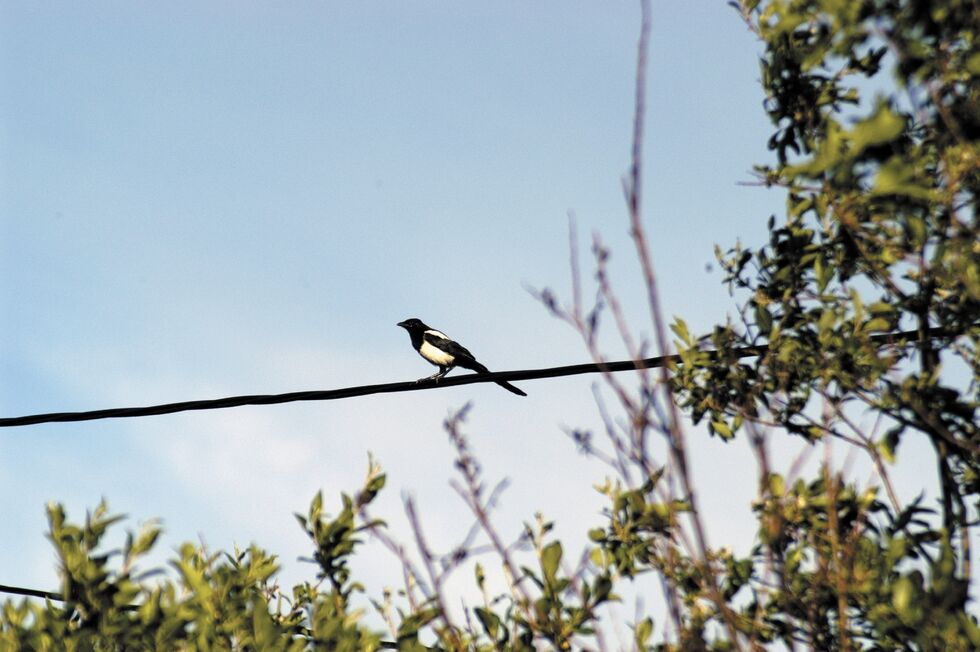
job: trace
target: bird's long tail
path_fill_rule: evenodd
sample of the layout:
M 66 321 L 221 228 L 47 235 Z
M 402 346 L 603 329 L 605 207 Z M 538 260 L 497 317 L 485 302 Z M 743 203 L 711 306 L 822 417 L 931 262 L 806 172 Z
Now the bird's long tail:
M 470 359 L 465 361 L 457 358 L 457 365 L 467 368 L 482 374 L 490 373 L 489 369 L 475 360 Z M 495 383 L 511 392 L 520 396 L 528 396 L 524 391 L 505 381 L 495 381 Z
M 524 391 L 509 383 L 505 381 L 498 381 L 495 383 L 511 392 L 520 396 L 528 396 Z

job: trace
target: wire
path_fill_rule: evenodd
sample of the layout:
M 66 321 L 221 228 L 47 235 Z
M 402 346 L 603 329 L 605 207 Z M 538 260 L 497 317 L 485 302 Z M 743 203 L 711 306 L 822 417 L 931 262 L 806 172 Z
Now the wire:
M 63 601 L 62 595 L 58 593 L 26 588 L 3 585 L 0 585 L 0 593 L 4 593 L 42 598 L 59 601 Z
M 638 360 L 592 363 L 538 369 L 507 371 L 446 377 L 436 381 L 429 380 L 359 386 L 327 390 L 318 390 L 262 395 L 246 395 L 215 399 L 198 400 L 139 407 L 115 408 L 75 412 L 60 412 L 0 418 L 0 427 L 13 427 L 55 422 L 68 422 L 161 415 L 187 411 L 221 409 L 249 405 L 267 405 L 301 401 L 323 401 L 377 394 L 424 390 L 486 382 L 517 381 L 605 372 L 617 372 L 660 367 L 671 362 L 680 362 L 680 355 L 668 355 Z M 871 340 L 880 343 L 903 344 L 921 335 L 917 330 L 889 333 L 880 333 L 869 336 Z M 763 345 L 738 348 L 734 352 L 739 358 L 759 355 L 768 348 Z M 932 337 L 947 334 L 941 329 L 929 329 L 928 336 Z
M 0 418 L 0 427 L 10 427 L 52 422 L 62 422 L 158 415 L 194 410 L 220 409 L 248 405 L 265 405 L 300 401 L 329 400 L 374 394 L 421 390 L 503 380 L 516 381 L 604 372 L 616 372 L 660 367 L 670 362 L 680 361 L 680 355 L 668 355 L 639 360 L 593 363 L 539 369 L 496 372 L 485 374 L 471 374 L 432 381 L 408 382 L 361 386 L 329 390 L 297 392 L 271 395 L 236 396 L 220 399 L 189 401 L 142 407 L 118 408 L 79 412 L 67 412 L 29 415 L 20 417 Z M 880 344 L 906 344 L 918 338 L 948 335 L 943 329 L 932 328 L 923 333 L 915 330 L 872 334 L 869 339 Z M 63 601 L 62 594 L 42 590 L 0 585 L 0 593 L 5 593 Z M 756 356 L 766 350 L 767 346 L 751 346 L 733 350 L 738 358 Z M 709 355 L 717 355 L 717 351 L 709 351 Z
M 77 412 L 62 412 L 0 418 L 0 427 L 11 427 L 53 422 L 64 422 L 160 415 L 195 410 L 221 409 L 249 405 L 267 405 L 301 401 L 316 401 L 331 400 L 376 394 L 423 390 L 485 382 L 525 380 L 566 376 L 607 371 L 614 372 L 661 366 L 671 360 L 679 360 L 679 356 L 673 355 L 634 361 L 609 362 L 601 365 L 593 363 L 540 369 L 496 372 L 448 377 L 444 377 L 437 381 L 428 380 L 359 386 L 328 390 L 317 390 L 265 395 L 246 395 L 215 399 L 188 401 L 141 407 L 115 408 Z M 757 349 L 752 349 L 747 355 L 757 354 Z

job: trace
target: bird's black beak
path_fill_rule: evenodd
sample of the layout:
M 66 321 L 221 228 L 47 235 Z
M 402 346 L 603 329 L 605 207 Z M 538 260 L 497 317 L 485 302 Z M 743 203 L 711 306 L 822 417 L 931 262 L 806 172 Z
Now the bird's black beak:
M 396 325 L 407 329 L 407 322 L 403 321 L 402 322 L 398 322 Z

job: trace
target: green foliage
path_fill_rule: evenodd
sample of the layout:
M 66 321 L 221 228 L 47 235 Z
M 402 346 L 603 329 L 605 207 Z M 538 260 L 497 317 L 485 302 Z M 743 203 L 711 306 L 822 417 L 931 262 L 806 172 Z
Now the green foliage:
M 609 573 L 600 572 L 591 581 L 567 576 L 560 567 L 564 551 L 561 543 L 557 541 L 545 542 L 545 535 L 551 528 L 551 523 L 544 523 L 537 535 L 528 530 L 538 549 L 539 571 L 523 568 L 524 575 L 538 588 L 540 596 L 534 602 L 528 618 L 519 615 L 516 620 L 522 625 L 525 641 L 537 637 L 545 640 L 556 649 L 570 650 L 576 637 L 592 635 L 599 618 L 595 610 L 605 603 L 618 599 L 611 593 L 612 583 Z M 572 584 L 581 580 L 581 586 L 575 591 Z
M 980 228 L 977 208 L 980 174 L 980 56 L 975 40 L 980 18 L 976 0 L 933 3 L 904 0 L 747 0 L 735 4 L 764 45 L 761 76 L 774 133 L 768 143 L 776 162 L 757 168 L 761 184 L 786 189 L 786 216 L 769 218 L 769 241 L 757 249 L 738 246 L 718 255 L 739 308 L 738 317 L 697 338 L 680 318 L 672 324 L 681 360 L 670 368 L 670 398 L 724 441 L 747 438 L 760 459 L 755 545 L 744 556 L 708 546 L 688 473 L 684 433 L 658 400 L 659 386 L 643 373 L 635 396 L 620 381 L 606 377 L 627 418 L 603 417 L 614 451 L 604 457 L 588 433 L 573 433 L 582 449 L 608 463 L 615 475 L 597 488 L 608 501 L 601 521 L 588 531 L 590 546 L 577 568 L 542 517 L 522 537 L 535 551 L 517 561 L 488 521 L 495 494 L 485 495 L 479 467 L 459 429 L 465 409 L 446 422 L 464 484 L 458 487 L 494 551 L 474 567 L 483 605 L 466 607 L 462 626 L 444 581 L 473 551 L 465 545 L 441 558 L 427 548 L 419 525 L 414 523 L 425 574 L 365 511 L 386 482 L 372 462 L 365 485 L 330 518 L 319 493 L 298 521 L 310 539 L 316 578 L 285 593 L 275 584 L 276 558 L 256 547 L 228 554 L 184 544 L 166 577 L 136 570 L 161 534 L 154 524 L 126 537 L 122 550 L 105 550 L 105 534 L 120 520 L 101 505 L 80 525 L 70 523 L 60 506 L 49 506 L 50 538 L 58 554 L 65 602 L 7 601 L 0 605 L 0 650 L 377 650 L 535 650 L 603 647 L 604 615 L 642 575 L 656 576 L 664 590 L 669 626 L 637 612 L 628 639 L 637 650 L 732 650 L 779 646 L 823 650 L 980 650 L 980 628 L 970 611 L 971 563 L 980 506 L 980 422 L 977 417 L 980 376 Z M 765 442 L 773 433 L 844 441 L 870 456 L 881 486 L 861 487 L 824 464 L 812 479 L 771 469 Z M 898 502 L 887 474 L 906 437 L 922 437 L 933 445 L 941 499 Z M 405 590 L 373 601 L 352 577 L 350 562 L 369 530 L 403 561 Z M 608 254 L 597 244 L 600 303 L 586 318 L 578 307 L 564 316 L 549 292 L 541 295 L 549 309 L 579 328 L 593 355 L 599 310 L 618 310 L 603 267 Z M 653 464 L 647 446 L 652 435 L 663 435 L 671 457 L 666 465 Z M 504 575 L 507 590 L 491 596 L 487 562 Z M 362 604 L 373 604 L 389 632 L 375 631 Z M 868 432 L 855 417 L 867 415 L 878 425 Z
M 776 130 L 769 142 L 779 164 L 757 168 L 762 183 L 787 189 L 786 219 L 769 218 L 770 242 L 755 251 L 739 245 L 719 256 L 731 290 L 744 299 L 739 322 L 719 326 L 709 336 L 716 352 L 702 351 L 681 321 L 675 327 L 682 358 L 673 380 L 678 397 L 696 420 L 707 419 L 710 431 L 728 440 L 747 427 L 776 427 L 813 441 L 830 435 L 865 448 L 883 474 L 906 436 L 927 437 L 935 449 L 939 471 L 941 521 L 919 505 L 889 505 L 831 478 L 826 468 L 819 479 L 785 488 L 782 477 L 771 475 L 757 509 L 760 519 L 758 556 L 779 578 L 779 590 L 759 593 L 747 611 L 763 640 L 801 641 L 821 650 L 863 645 L 894 649 L 975 649 L 980 642 L 976 622 L 966 611 L 971 543 L 980 505 L 980 424 L 977 420 L 980 322 L 980 242 L 976 199 L 980 174 L 980 101 L 975 40 L 980 13 L 974 1 L 927 3 L 892 1 L 775 0 L 740 4 L 766 46 L 761 68 L 767 108 Z M 855 425 L 854 414 L 875 413 L 882 429 L 870 434 Z M 762 355 L 746 361 L 737 349 L 756 346 Z M 897 84 L 889 89 L 880 81 L 888 72 Z
M 279 568 L 275 557 L 254 546 L 245 551 L 214 553 L 185 543 L 172 563 L 177 577 L 147 581 L 154 573 L 136 573 L 136 564 L 151 550 L 161 531 L 154 525 L 146 527 L 137 535 L 128 534 L 123 550 L 103 550 L 108 530 L 123 517 L 110 515 L 104 503 L 88 516 L 83 527 L 69 523 L 60 504 L 48 507 L 51 540 L 60 561 L 64 602 L 5 601 L 0 614 L 0 650 L 263 650 L 294 651 L 317 648 L 354 651 L 378 649 L 380 637 L 362 623 L 361 611 L 350 606 L 350 594 L 358 589 L 337 569 L 344 569 L 354 547 L 349 498 L 344 497 L 345 509 L 336 520 L 322 515 L 320 495 L 316 497 L 305 520 L 316 550 L 320 577 L 332 579 L 328 590 L 307 583 L 294 588 L 292 601 L 285 598 L 271 580 Z M 383 485 L 385 477 L 374 467 L 357 501 L 360 506 L 369 502 Z
M 887 449 L 893 451 L 906 431 L 919 431 L 931 438 L 953 467 L 951 475 L 977 477 L 979 444 L 976 385 L 965 381 L 978 376 L 977 342 L 980 332 L 980 257 L 976 205 L 980 163 L 980 90 L 968 63 L 975 59 L 974 41 L 978 15 L 976 2 L 949 2 L 931 11 L 919 3 L 869 1 L 849 3 L 805 1 L 759 3 L 756 26 L 767 45 L 763 65 L 770 117 L 779 128 L 770 144 L 781 164 L 759 167 L 761 179 L 788 188 L 787 219 L 780 227 L 771 218 L 769 244 L 756 251 L 737 247 L 721 257 L 730 287 L 749 294 L 743 312 L 746 328 L 720 327 L 711 336 L 718 349 L 760 344 L 766 351 L 759 361 L 746 363 L 723 351 L 718 359 L 695 351 L 689 335 L 681 338 L 687 356 L 678 371 L 677 388 L 696 420 L 709 415 L 713 430 L 728 438 L 747 418 L 768 415 L 791 432 L 813 438 L 829 431 L 834 424 L 812 424 L 804 409 L 816 394 L 837 404 L 857 400 L 890 418 L 897 426 L 888 436 Z M 863 95 L 861 79 L 879 76 L 886 51 L 894 60 L 898 89 L 869 101 Z M 905 328 L 916 333 L 886 348 L 882 334 Z M 959 509 L 960 523 L 969 521 Z

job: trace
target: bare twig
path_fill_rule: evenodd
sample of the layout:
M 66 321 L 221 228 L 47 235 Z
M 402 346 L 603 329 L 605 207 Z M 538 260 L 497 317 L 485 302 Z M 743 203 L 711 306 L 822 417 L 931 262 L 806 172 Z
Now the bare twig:
M 446 577 L 447 571 L 437 571 L 434 564 L 434 556 L 426 540 L 412 498 L 405 498 L 405 510 L 415 537 L 417 546 L 429 576 L 433 589 L 432 598 L 446 627 L 447 633 L 455 649 L 461 649 L 462 645 L 459 636 L 459 629 L 453 623 L 448 612 L 443 594 L 443 583 Z
M 432 598 L 432 591 L 425 583 L 423 577 L 415 567 L 402 544 L 396 541 L 381 527 L 374 526 L 367 529 L 372 537 L 376 539 L 398 558 L 402 566 L 406 597 L 408 601 L 410 609 L 414 612 L 418 610 L 420 606 L 419 602 L 414 593 L 415 589 L 421 591 L 426 602 Z M 370 517 L 365 507 L 361 507 L 359 514 L 364 521 L 371 522 Z
M 632 235 L 641 266 L 647 293 L 647 302 L 658 348 L 663 355 L 669 350 L 655 273 L 642 221 L 642 151 L 644 127 L 648 40 L 650 31 L 650 0 L 641 0 L 641 31 L 637 49 L 636 84 L 633 130 L 632 159 L 628 181 L 624 183 Z M 668 418 L 667 425 L 673 465 L 679 472 L 680 480 L 690 511 L 690 521 L 693 527 L 701 561 L 709 584 L 709 593 L 724 622 L 732 645 L 737 649 L 742 649 L 733 612 L 719 590 L 717 577 L 709 562 L 709 545 L 698 507 L 697 500 L 690 474 L 684 432 L 673 397 L 668 369 L 663 367 L 660 374 L 660 383 Z
M 478 521 L 500 559 L 512 585 L 512 589 L 518 593 L 520 598 L 516 602 L 530 622 L 534 622 L 534 614 L 530 608 L 531 596 L 522 582 L 522 578 L 512 558 L 509 548 L 503 544 L 499 534 L 491 523 L 487 506 L 482 498 L 483 488 L 479 475 L 479 470 L 475 460 L 470 452 L 468 444 L 459 426 L 465 418 L 471 405 L 466 403 L 463 408 L 450 415 L 443 424 L 457 453 L 456 466 L 463 478 L 465 486 L 453 483 L 454 489 L 459 493 Z

